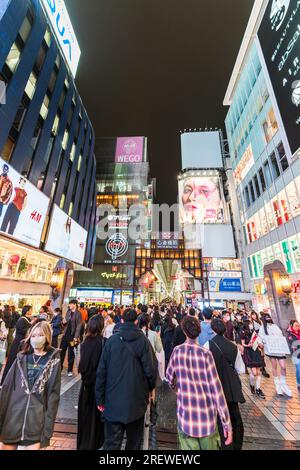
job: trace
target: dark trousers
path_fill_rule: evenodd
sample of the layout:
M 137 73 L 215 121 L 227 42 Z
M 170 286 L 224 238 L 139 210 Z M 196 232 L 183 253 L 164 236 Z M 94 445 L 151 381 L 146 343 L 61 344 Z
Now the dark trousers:
M 3 202 L 0 202 L 0 218 L 2 215 L 4 205 Z
M 52 337 L 52 347 L 56 348 L 57 350 L 58 346 L 58 336 L 54 336 L 56 337 Z
M 105 450 L 120 450 L 121 448 L 125 430 L 126 432 L 126 450 L 141 450 L 141 447 L 143 438 L 144 420 L 144 415 L 143 417 L 131 423 L 127 424 L 109 422 L 105 421 L 105 440 L 103 448 Z
M 67 350 L 68 350 L 68 372 L 72 372 L 73 370 L 74 362 L 75 358 L 74 347 L 70 346 L 69 341 L 64 337 L 63 336 L 60 347 L 61 351 L 61 365 L 63 369 L 63 366 Z
M 7 232 L 8 234 L 13 235 L 17 224 L 21 213 L 13 203 L 10 203 L 7 209 L 2 223 L 1 230 L 3 232 Z
M 218 426 L 221 439 L 221 446 L 222 450 L 242 450 L 244 435 L 244 427 L 242 419 L 240 412 L 238 403 L 229 402 L 227 403 L 231 420 L 233 433 L 233 441 L 231 445 L 225 447 L 225 440 L 222 425 L 220 420 L 218 417 Z

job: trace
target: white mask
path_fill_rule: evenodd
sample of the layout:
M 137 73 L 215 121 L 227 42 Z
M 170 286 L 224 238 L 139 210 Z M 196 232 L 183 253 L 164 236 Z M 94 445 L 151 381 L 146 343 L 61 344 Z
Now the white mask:
M 30 343 L 34 350 L 35 349 L 42 349 L 44 346 L 46 342 L 46 337 L 44 336 L 40 336 L 36 337 L 31 337 Z

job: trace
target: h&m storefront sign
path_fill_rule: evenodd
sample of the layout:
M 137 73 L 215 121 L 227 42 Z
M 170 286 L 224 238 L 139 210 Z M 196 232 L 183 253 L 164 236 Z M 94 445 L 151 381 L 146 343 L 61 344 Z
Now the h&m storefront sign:
M 259 39 L 274 90 L 277 102 L 289 142 L 292 154 L 294 154 L 299 150 L 300 144 L 300 0 L 270 0 L 266 9 L 258 34 Z

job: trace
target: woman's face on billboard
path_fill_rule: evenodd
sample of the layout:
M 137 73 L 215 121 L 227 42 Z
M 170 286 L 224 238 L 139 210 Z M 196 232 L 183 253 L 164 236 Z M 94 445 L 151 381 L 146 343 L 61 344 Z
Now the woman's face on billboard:
M 186 212 L 193 212 L 197 210 L 208 208 L 218 208 L 220 204 L 220 197 L 217 185 L 217 183 L 210 179 L 201 178 L 189 178 L 184 184 L 183 192 L 182 197 L 182 201 L 184 208 Z

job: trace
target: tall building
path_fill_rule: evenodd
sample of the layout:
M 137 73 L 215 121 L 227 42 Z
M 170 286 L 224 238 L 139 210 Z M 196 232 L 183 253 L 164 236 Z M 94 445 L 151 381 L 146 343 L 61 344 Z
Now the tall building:
M 231 206 L 232 202 L 227 191 L 228 181 L 228 174 L 227 161 L 223 136 L 219 130 L 206 130 L 196 132 L 188 132 L 184 131 L 181 135 L 182 163 L 182 171 L 179 177 L 179 220 L 184 232 L 184 244 L 186 250 L 198 250 L 201 259 L 202 283 L 195 281 L 195 291 L 194 296 L 198 301 L 199 306 L 208 305 L 221 308 L 237 306 L 242 308 L 250 301 L 250 294 L 244 290 L 241 263 L 237 253 L 237 246 L 235 240 Z
M 149 180 L 149 164 L 147 160 L 147 139 L 143 137 L 122 137 L 118 138 L 96 139 L 95 146 L 95 152 L 97 164 L 97 204 L 98 210 L 97 241 L 94 267 L 92 272 L 76 272 L 73 294 L 81 301 L 91 303 L 95 302 L 102 305 L 121 304 L 129 305 L 133 303 L 133 297 L 137 303 L 140 299 L 135 279 L 136 248 L 151 239 L 152 222 L 152 205 L 155 192 L 155 180 Z M 139 240 L 130 231 L 130 225 L 135 217 L 130 212 L 135 205 L 141 205 L 145 210 L 145 231 Z M 105 210 L 105 205 L 109 205 L 109 209 Z
M 229 107 L 226 124 L 233 174 L 230 184 L 232 197 L 234 201 L 234 217 L 237 228 L 240 256 L 243 261 L 243 269 L 246 286 L 253 294 L 253 307 L 259 311 L 266 309 L 271 312 L 276 322 L 284 328 L 295 315 L 300 319 L 300 245 L 300 162 L 299 157 L 300 135 L 300 110 L 299 106 L 300 70 L 300 51 L 299 34 L 300 6 L 298 1 L 294 0 L 284 2 L 256 0 L 250 18 L 225 96 L 224 105 Z
M 75 76 L 80 54 L 80 50 L 64 2 L 49 2 L 45 0 L 2 0 L 0 8 L 0 25 L 1 37 L 0 60 L 1 99 L 0 110 L 0 213 L 0 302 L 31 303 L 37 308 L 52 294 L 55 299 L 64 297 L 66 284 L 70 287 L 72 270 L 78 266 L 92 268 L 95 240 L 96 193 L 96 164 L 94 154 L 94 136 L 92 126 L 75 85 Z

